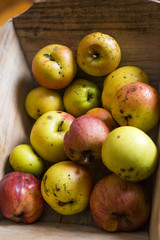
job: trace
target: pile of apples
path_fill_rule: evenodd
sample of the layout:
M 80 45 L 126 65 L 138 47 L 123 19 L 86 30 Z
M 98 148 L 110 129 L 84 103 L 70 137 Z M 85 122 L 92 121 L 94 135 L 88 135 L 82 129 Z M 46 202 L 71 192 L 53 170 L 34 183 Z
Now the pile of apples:
M 9 161 L 14 171 L 6 174 L 0 181 L 0 208 L 4 216 L 16 222 L 33 223 L 43 214 L 45 202 L 55 211 L 64 215 L 72 215 L 81 212 L 89 206 L 93 218 L 98 226 L 109 232 L 124 231 L 134 231 L 143 226 L 149 218 L 151 209 L 151 199 L 142 182 L 153 174 L 156 168 L 158 160 L 158 151 L 156 145 L 147 133 L 156 126 L 160 118 L 160 97 L 156 90 L 150 85 L 147 74 L 140 67 L 130 66 L 118 67 L 121 60 L 121 50 L 116 40 L 107 34 L 96 32 L 85 36 L 78 44 L 75 57 L 71 49 L 63 45 L 57 44 L 52 44 L 43 48 L 34 56 L 32 64 L 32 72 L 39 86 L 30 91 L 26 97 L 25 108 L 29 116 L 35 120 L 30 135 L 30 145 L 24 144 L 16 146 L 10 154 Z M 100 161 L 106 168 L 106 175 L 96 182 L 88 169 L 98 168 Z M 78 67 L 88 75 L 94 76 L 94 81 L 76 78 Z M 95 78 L 104 76 L 104 80 L 102 92 Z M 63 95 L 58 91 L 64 89 Z

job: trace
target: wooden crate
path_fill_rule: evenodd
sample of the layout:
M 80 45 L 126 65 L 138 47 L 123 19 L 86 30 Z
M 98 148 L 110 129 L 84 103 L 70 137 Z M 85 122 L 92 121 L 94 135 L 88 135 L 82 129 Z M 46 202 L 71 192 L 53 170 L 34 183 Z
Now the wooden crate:
M 115 38 L 121 46 L 122 54 L 122 60 L 119 66 L 130 65 L 134 65 L 139 67 L 148 73 L 151 85 L 159 91 L 160 67 L 160 6 L 159 1 L 136 0 L 124 1 L 114 0 L 116 1 L 102 0 L 98 1 L 94 0 L 47 0 L 49 1 L 34 4 L 34 6 L 26 12 L 12 21 L 7 22 L 0 31 L 0 107 L 1 111 L 0 124 L 0 179 L 7 172 L 11 170 L 8 162 L 8 158 L 11 151 L 15 146 L 21 143 L 29 143 L 29 138 L 30 132 L 33 122 L 26 113 L 24 107 L 24 101 L 28 92 L 37 85 L 31 73 L 31 64 L 33 57 L 38 50 L 47 44 L 58 43 L 68 46 L 75 52 L 78 43 L 83 37 L 89 33 L 97 31 L 109 34 Z M 66 240 L 95 239 L 104 240 L 159 240 L 160 238 L 160 174 L 159 165 L 157 171 L 152 177 L 146 180 L 146 184 L 152 196 L 152 212 L 150 220 L 143 228 L 132 233 L 108 233 L 98 228 L 95 224 L 88 208 L 82 213 L 72 216 L 63 216 L 56 213 L 47 205 L 44 214 L 36 223 L 28 225 L 14 223 L 4 219 L 2 215 L 0 217 L 0 239 L 20 240 L 33 239 L 41 240 L 45 239 Z M 95 78 L 85 75 L 79 68 L 78 73 L 78 77 L 85 77 L 97 82 L 102 89 L 104 78 Z M 158 125 L 148 133 L 159 148 L 158 139 Z

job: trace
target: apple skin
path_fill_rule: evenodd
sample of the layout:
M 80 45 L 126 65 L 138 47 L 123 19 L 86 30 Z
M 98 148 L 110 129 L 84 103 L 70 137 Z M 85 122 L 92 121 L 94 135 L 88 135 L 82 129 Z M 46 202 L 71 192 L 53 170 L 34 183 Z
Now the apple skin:
M 121 179 L 136 182 L 142 181 L 150 176 L 155 170 L 157 165 L 158 159 L 158 151 L 157 147 L 153 141 L 146 133 L 139 129 L 135 127 L 131 126 L 122 126 L 113 130 L 108 136 L 104 142 L 102 146 L 102 161 L 105 166 L 112 172 L 116 173 Z
M 102 94 L 101 99 L 102 97 L 102 104 L 104 108 L 110 111 L 112 102 L 115 95 L 120 88 L 125 85 L 132 82 L 143 82 L 148 84 L 149 83 L 149 79 L 147 73 L 146 73 L 141 69 L 139 67 L 133 66 L 124 66 L 117 69 L 111 73 L 105 78 L 103 86 Z
M 20 172 L 30 173 L 36 176 L 40 176 L 44 171 L 45 169 L 44 162 L 35 152 L 31 145 L 25 144 L 21 144 L 17 146 L 16 146 L 12 151 L 9 158 L 9 161 L 12 167 L 15 171 Z
M 137 230 L 145 224 L 149 218 L 151 206 L 150 205 L 150 199 L 148 194 L 143 185 L 139 183 L 135 183 L 122 180 L 118 176 L 114 174 L 110 174 L 99 181 L 94 187 L 91 194 L 90 199 L 90 209 L 93 217 L 98 226 L 106 231 L 111 232 L 128 232 Z
M 82 39 L 79 43 L 77 49 L 77 62 L 81 69 L 88 74 L 94 76 L 103 76 L 115 70 L 119 64 L 121 59 L 121 51 L 119 46 L 116 40 L 110 36 L 106 34 L 99 32 L 95 32 L 90 34 L 89 34 Z
M 31 144 L 35 151 L 42 159 L 53 163 L 56 162 L 66 160 L 67 158 L 63 148 L 64 138 L 65 133 L 69 130 L 71 124 L 74 119 L 74 118 L 71 114 L 61 111 L 50 111 L 46 113 L 45 113 L 39 118 L 36 121 L 33 126 L 31 130 L 30 136 L 30 140 Z
M 18 223 L 22 222 L 27 224 L 35 222 L 42 214 L 44 209 L 45 202 L 42 196 L 41 191 L 41 184 L 40 180 L 35 177 L 31 174 L 27 173 L 15 172 L 10 172 L 3 177 L 0 182 L 0 208 L 2 212 L 4 217 Z
M 44 198 L 47 203 L 57 212 L 64 215 L 71 215 L 76 214 L 83 211 L 87 207 L 89 203 L 89 199 L 92 187 L 92 179 L 90 175 L 86 169 L 82 166 L 71 161 L 65 161 L 54 164 L 50 167 L 46 172 L 43 177 L 41 184 L 41 191 Z
M 86 111 L 86 114 L 92 115 L 97 117 L 103 121 L 104 121 L 105 124 L 109 127 L 110 131 L 111 131 L 119 126 L 113 118 L 110 112 L 107 110 L 103 108 L 97 107 L 98 108 L 94 108 L 90 109 L 87 113 Z
M 136 127 L 146 132 L 147 132 L 153 128 L 158 122 L 160 118 L 160 97 L 157 91 L 151 86 L 147 84 L 143 83 L 135 82 L 137 83 L 130 83 L 125 85 L 121 88 L 118 91 L 113 99 L 111 106 L 111 112 L 114 119 L 118 122 L 120 126 L 126 126 L 124 125 L 132 126 Z
M 99 106 L 100 100 L 100 92 L 98 86 L 94 83 L 88 80 L 84 79 L 76 79 L 67 87 L 64 93 L 63 100 L 66 111 L 76 117 L 78 117 L 85 114 L 87 111 L 95 107 Z
M 96 117 L 91 115 L 83 115 L 75 119 L 71 125 L 69 131 L 65 134 L 64 139 L 64 150 L 69 159 L 83 165 L 88 165 L 96 163 L 97 161 L 101 159 L 101 151 L 102 145 L 104 141 L 108 135 L 110 131 L 109 129 L 103 121 Z
M 44 87 L 51 89 L 59 89 L 64 88 L 71 83 L 71 82 L 74 78 L 77 72 L 77 64 L 73 53 L 71 49 L 66 46 L 58 44 L 52 44 L 44 47 L 37 52 L 33 59 L 32 64 L 32 71 L 35 78 L 38 83 Z
M 49 89 L 42 87 L 38 87 L 33 89 L 27 94 L 25 101 L 25 109 L 29 116 L 36 120 L 43 114 L 46 112 L 54 110 L 58 110 L 63 111 L 64 109 L 63 101 L 62 97 L 58 91 Z

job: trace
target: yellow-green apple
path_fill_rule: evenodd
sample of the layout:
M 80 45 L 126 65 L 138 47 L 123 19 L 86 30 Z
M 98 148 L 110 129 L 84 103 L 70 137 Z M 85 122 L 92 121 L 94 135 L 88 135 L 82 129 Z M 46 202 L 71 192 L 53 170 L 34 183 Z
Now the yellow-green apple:
M 58 92 L 55 90 L 45 88 L 40 86 L 33 89 L 27 94 L 25 101 L 25 107 L 26 111 L 30 116 L 31 117 L 36 120 L 37 119 L 43 114 L 46 112 L 54 110 L 58 110 L 63 111 L 64 109 L 63 101 L 62 97 L 59 92 Z
M 125 126 L 127 125 L 136 127 L 146 132 L 152 129 L 158 122 L 160 118 L 160 97 L 157 91 L 151 86 L 145 83 L 135 82 L 137 83 L 130 83 L 125 85 L 121 88 L 118 91 L 114 97 L 111 106 L 111 111 L 113 118 L 117 121 L 120 126 Z
M 71 125 L 69 131 L 65 134 L 64 139 L 64 149 L 66 154 L 69 158 L 70 159 L 80 164 L 88 165 L 96 163 L 97 161 L 101 159 L 101 151 L 102 145 L 104 141 L 108 135 L 110 131 L 109 129 L 103 121 L 96 117 L 92 115 L 82 115 L 74 120 Z
M 50 162 L 56 162 L 65 160 L 67 157 L 65 153 L 63 148 L 64 138 L 65 133 L 69 130 L 71 124 L 74 119 L 74 117 L 70 114 L 66 112 L 60 111 L 50 111 L 46 113 L 45 113 L 40 117 L 37 119 L 33 126 L 31 130 L 30 137 L 30 141 L 32 146 L 38 155 L 43 159 Z
M 99 106 L 100 100 L 100 92 L 98 87 L 95 83 L 85 79 L 77 79 L 73 81 L 65 90 L 63 98 L 64 106 L 66 111 L 76 117 L 78 117 L 84 114 L 89 110 L 92 108 Z
M 102 95 L 102 104 L 104 108 L 109 110 L 110 111 L 112 101 L 115 95 L 120 88 L 126 84 L 133 82 L 143 82 L 148 84 L 149 82 L 148 74 L 138 67 L 134 66 L 124 66 L 117 69 L 111 73 L 105 78 L 103 86 Z
M 107 34 L 99 32 L 95 32 L 89 34 L 82 39 L 81 40 L 78 45 L 77 50 L 77 62 L 81 69 L 88 74 L 94 76 L 103 76 L 115 70 L 119 64 L 121 59 L 121 50 L 119 45 L 115 39 Z
M 15 172 L 15 171 L 7 174 L 1 179 L 0 184 L 0 208 L 4 217 L 11 220 L 15 222 L 22 222 L 27 224 L 35 222 L 42 215 L 44 208 L 45 202 L 42 196 L 41 191 L 41 181 L 35 177 L 31 174 L 27 173 Z
M 103 108 L 99 107 L 95 108 L 90 109 L 87 113 L 86 111 L 86 114 L 93 115 L 97 117 L 103 121 L 104 121 L 105 124 L 109 127 L 110 131 L 111 131 L 117 127 L 118 127 L 118 125 L 113 118 L 110 112 L 107 110 Z
M 43 86 L 50 89 L 59 89 L 64 88 L 71 83 L 71 82 L 74 78 L 77 72 L 77 64 L 73 53 L 71 49 L 66 46 L 58 44 L 51 44 L 44 47 L 37 52 L 33 59 L 32 64 L 32 71 L 35 78 L 38 83 Z
M 44 171 L 45 169 L 44 162 L 35 152 L 32 146 L 27 144 L 20 144 L 13 149 L 9 157 L 9 161 L 12 167 L 15 171 L 29 173 L 33 174 L 37 176 L 41 175 Z
M 157 165 L 158 157 L 158 151 L 157 147 L 153 141 L 146 133 L 139 129 L 135 127 L 131 126 L 122 126 L 113 130 L 108 136 L 105 140 L 102 146 L 102 162 L 108 169 L 116 174 L 121 178 L 125 180 L 136 182 L 141 181 L 149 177 L 155 170 Z
M 94 187 L 91 194 L 90 199 L 90 207 L 91 213 L 97 225 L 106 231 L 111 232 L 125 232 L 134 231 L 140 229 L 147 221 L 149 219 L 151 206 L 150 205 L 150 198 L 148 193 L 144 187 L 141 183 L 137 183 L 125 181 L 121 179 L 115 174 L 110 174 L 99 181 Z
M 41 191 L 44 198 L 47 203 L 57 212 L 64 215 L 71 215 L 76 214 L 83 211 L 87 207 L 89 203 L 89 199 L 92 187 L 92 179 L 88 171 L 82 166 L 71 161 L 65 161 L 56 163 L 49 168 L 44 175 L 41 184 Z

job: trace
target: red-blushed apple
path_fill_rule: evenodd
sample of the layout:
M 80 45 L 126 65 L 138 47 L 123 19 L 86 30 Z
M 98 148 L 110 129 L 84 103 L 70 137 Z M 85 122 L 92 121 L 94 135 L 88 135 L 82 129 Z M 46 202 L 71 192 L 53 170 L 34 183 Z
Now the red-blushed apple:
M 77 72 L 77 66 L 75 58 L 73 53 L 71 49 L 66 46 L 58 44 L 51 44 L 44 47 L 37 52 L 33 59 L 32 64 L 32 71 L 35 78 L 38 83 L 44 87 L 51 89 L 59 89 L 64 88 L 71 83 L 71 82 L 74 78 Z
M 31 130 L 30 137 L 30 141 L 32 146 L 37 154 L 43 159 L 50 162 L 56 162 L 66 160 L 67 158 L 66 154 L 65 154 L 63 146 L 64 142 L 64 137 L 65 133 L 69 130 L 71 124 L 75 118 L 70 114 L 66 112 L 60 111 L 50 111 L 46 113 L 45 113 L 40 117 L 37 119 L 33 126 Z
M 150 198 L 148 193 L 142 184 L 125 181 L 121 179 L 115 174 L 110 174 L 99 181 L 94 187 L 91 194 L 90 199 L 90 209 L 93 217 L 98 226 L 106 231 L 111 232 L 127 232 L 137 230 L 143 226 L 147 221 L 149 219 L 151 206 L 150 205 Z
M 80 164 L 85 164 L 87 165 L 92 163 L 92 164 L 98 160 L 101 159 L 101 151 L 102 145 L 104 141 L 108 135 L 110 131 L 109 129 L 103 121 L 96 117 L 91 115 L 82 115 L 74 120 L 71 125 L 69 131 L 65 134 L 64 139 L 64 150 L 66 154 L 69 158 L 70 159 Z
M 141 68 L 134 66 L 124 66 L 118 68 L 109 74 L 105 79 L 103 84 L 102 99 L 102 104 L 104 108 L 110 111 L 111 107 L 112 101 L 115 95 L 120 88 L 125 85 L 132 82 L 143 82 L 148 84 L 149 82 L 149 78 L 146 72 L 144 72 Z
M 153 128 L 158 122 L 160 118 L 160 97 L 157 91 L 152 86 L 145 83 L 141 83 L 138 82 L 134 83 L 130 83 L 125 85 L 121 88 L 118 91 L 113 99 L 111 106 L 111 112 L 114 119 L 118 122 L 120 126 L 125 126 L 127 125 L 136 127 L 146 132 L 147 132 Z
M 90 109 L 87 113 L 86 111 L 86 114 L 93 115 L 97 117 L 103 121 L 104 121 L 105 124 L 109 127 L 110 131 L 111 131 L 117 127 L 118 127 L 118 125 L 113 118 L 110 112 L 107 110 L 103 108 L 97 107 L 98 108 L 94 108 Z
M 119 64 L 121 59 L 121 50 L 119 45 L 115 39 L 107 34 L 99 32 L 95 32 L 89 34 L 82 39 L 79 43 L 77 49 L 77 62 L 81 69 L 85 72 L 93 76 L 103 76 L 115 70 Z
M 53 164 L 46 172 L 43 177 L 41 184 L 41 188 L 42 194 L 46 202 L 57 212 L 64 215 L 71 215 L 76 214 L 83 211 L 88 205 L 91 192 L 92 188 L 92 178 L 86 168 L 82 166 L 71 161 L 67 160 Z
M 27 224 L 32 223 L 39 219 L 43 212 L 44 208 L 45 201 L 44 200 L 41 193 L 41 181 L 35 177 L 31 174 L 27 173 L 15 172 L 15 171 L 7 174 L 1 179 L 0 184 L 0 208 L 4 217 L 11 220 L 15 222 L 22 222 Z

